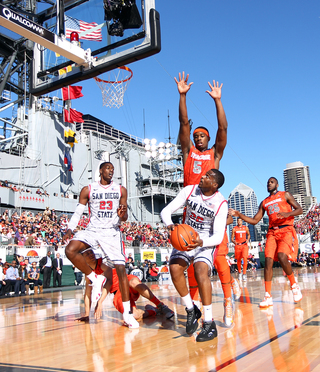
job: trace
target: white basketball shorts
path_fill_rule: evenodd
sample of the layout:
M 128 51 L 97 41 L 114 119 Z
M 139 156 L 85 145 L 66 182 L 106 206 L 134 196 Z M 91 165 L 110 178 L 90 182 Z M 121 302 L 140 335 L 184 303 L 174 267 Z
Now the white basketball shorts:
M 101 229 L 98 231 L 88 230 L 84 230 L 78 231 L 75 235 L 72 240 L 81 241 L 89 245 L 93 249 L 100 248 L 104 254 L 106 256 L 115 264 L 121 265 L 125 265 L 125 257 L 120 230 L 112 229 Z

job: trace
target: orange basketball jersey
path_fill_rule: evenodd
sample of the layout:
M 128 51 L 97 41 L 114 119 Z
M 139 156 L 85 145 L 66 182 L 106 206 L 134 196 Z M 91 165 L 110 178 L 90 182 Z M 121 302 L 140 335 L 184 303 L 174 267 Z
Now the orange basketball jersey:
M 286 200 L 284 191 L 279 191 L 275 194 L 270 196 L 263 200 L 262 205 L 267 214 L 269 218 L 269 228 L 284 225 L 293 225 L 294 221 L 294 217 L 293 216 L 286 218 L 278 218 L 277 214 L 280 212 L 292 212 L 292 207 Z
M 195 146 L 192 146 L 188 155 L 188 157 L 184 166 L 184 187 L 190 185 L 195 185 L 199 184 L 201 177 L 206 174 L 206 172 L 210 170 L 215 168 L 214 150 L 210 149 L 203 152 L 198 151 Z
M 247 230 L 246 226 L 240 226 L 242 227 L 236 226 L 234 228 L 235 236 L 234 234 L 235 238 L 236 244 L 240 244 L 245 242 L 247 239 Z

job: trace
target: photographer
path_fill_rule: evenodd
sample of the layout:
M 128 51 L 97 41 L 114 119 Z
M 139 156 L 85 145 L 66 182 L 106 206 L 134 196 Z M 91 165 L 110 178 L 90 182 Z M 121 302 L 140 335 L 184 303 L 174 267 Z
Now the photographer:
M 127 275 L 130 274 L 131 271 L 135 268 L 137 267 L 134 266 L 134 262 L 132 257 L 128 257 L 128 260 L 125 265 Z

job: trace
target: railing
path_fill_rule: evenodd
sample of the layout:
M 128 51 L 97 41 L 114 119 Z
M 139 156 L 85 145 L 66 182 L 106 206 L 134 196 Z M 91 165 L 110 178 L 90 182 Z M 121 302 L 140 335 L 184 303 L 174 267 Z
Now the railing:
M 143 147 L 143 139 L 123 132 L 116 129 L 110 125 L 102 122 L 99 122 L 90 120 L 86 120 L 85 122 L 80 124 L 80 123 L 76 125 L 76 130 L 79 131 L 86 131 L 86 130 L 95 132 L 108 136 L 112 137 L 114 139 L 124 140 L 124 141 Z

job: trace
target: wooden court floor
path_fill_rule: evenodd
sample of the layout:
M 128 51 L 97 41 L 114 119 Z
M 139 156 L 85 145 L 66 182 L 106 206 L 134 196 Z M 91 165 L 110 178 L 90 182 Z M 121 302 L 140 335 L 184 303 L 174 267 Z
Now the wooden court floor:
M 295 306 L 287 280 L 280 269 L 275 269 L 272 291 L 274 306 L 266 310 L 259 309 L 258 305 L 264 295 L 263 270 L 248 274 L 247 286 L 242 286 L 242 296 L 235 306 L 235 325 L 230 330 L 223 325 L 223 296 L 220 282 L 215 278 L 212 283 L 213 316 L 218 327 L 218 337 L 214 340 L 204 343 L 196 343 L 194 337 L 187 336 L 185 332 L 186 313 L 173 286 L 168 284 L 160 285 L 148 283 L 155 294 L 175 311 L 174 320 L 166 320 L 163 316 L 146 319 L 140 323 L 140 329 L 132 330 L 122 326 L 121 317 L 113 307 L 111 298 L 106 300 L 104 307 L 104 317 L 98 322 L 92 321 L 88 324 L 77 323 L 73 320 L 83 311 L 82 289 L 74 289 L 56 292 L 47 292 L 41 295 L 0 299 L 0 371 L 93 371 L 97 372 L 108 371 L 173 371 L 256 371 L 320 371 L 320 268 L 301 268 L 294 270 L 303 294 L 303 300 Z M 140 298 L 137 306 L 142 308 L 147 302 Z

